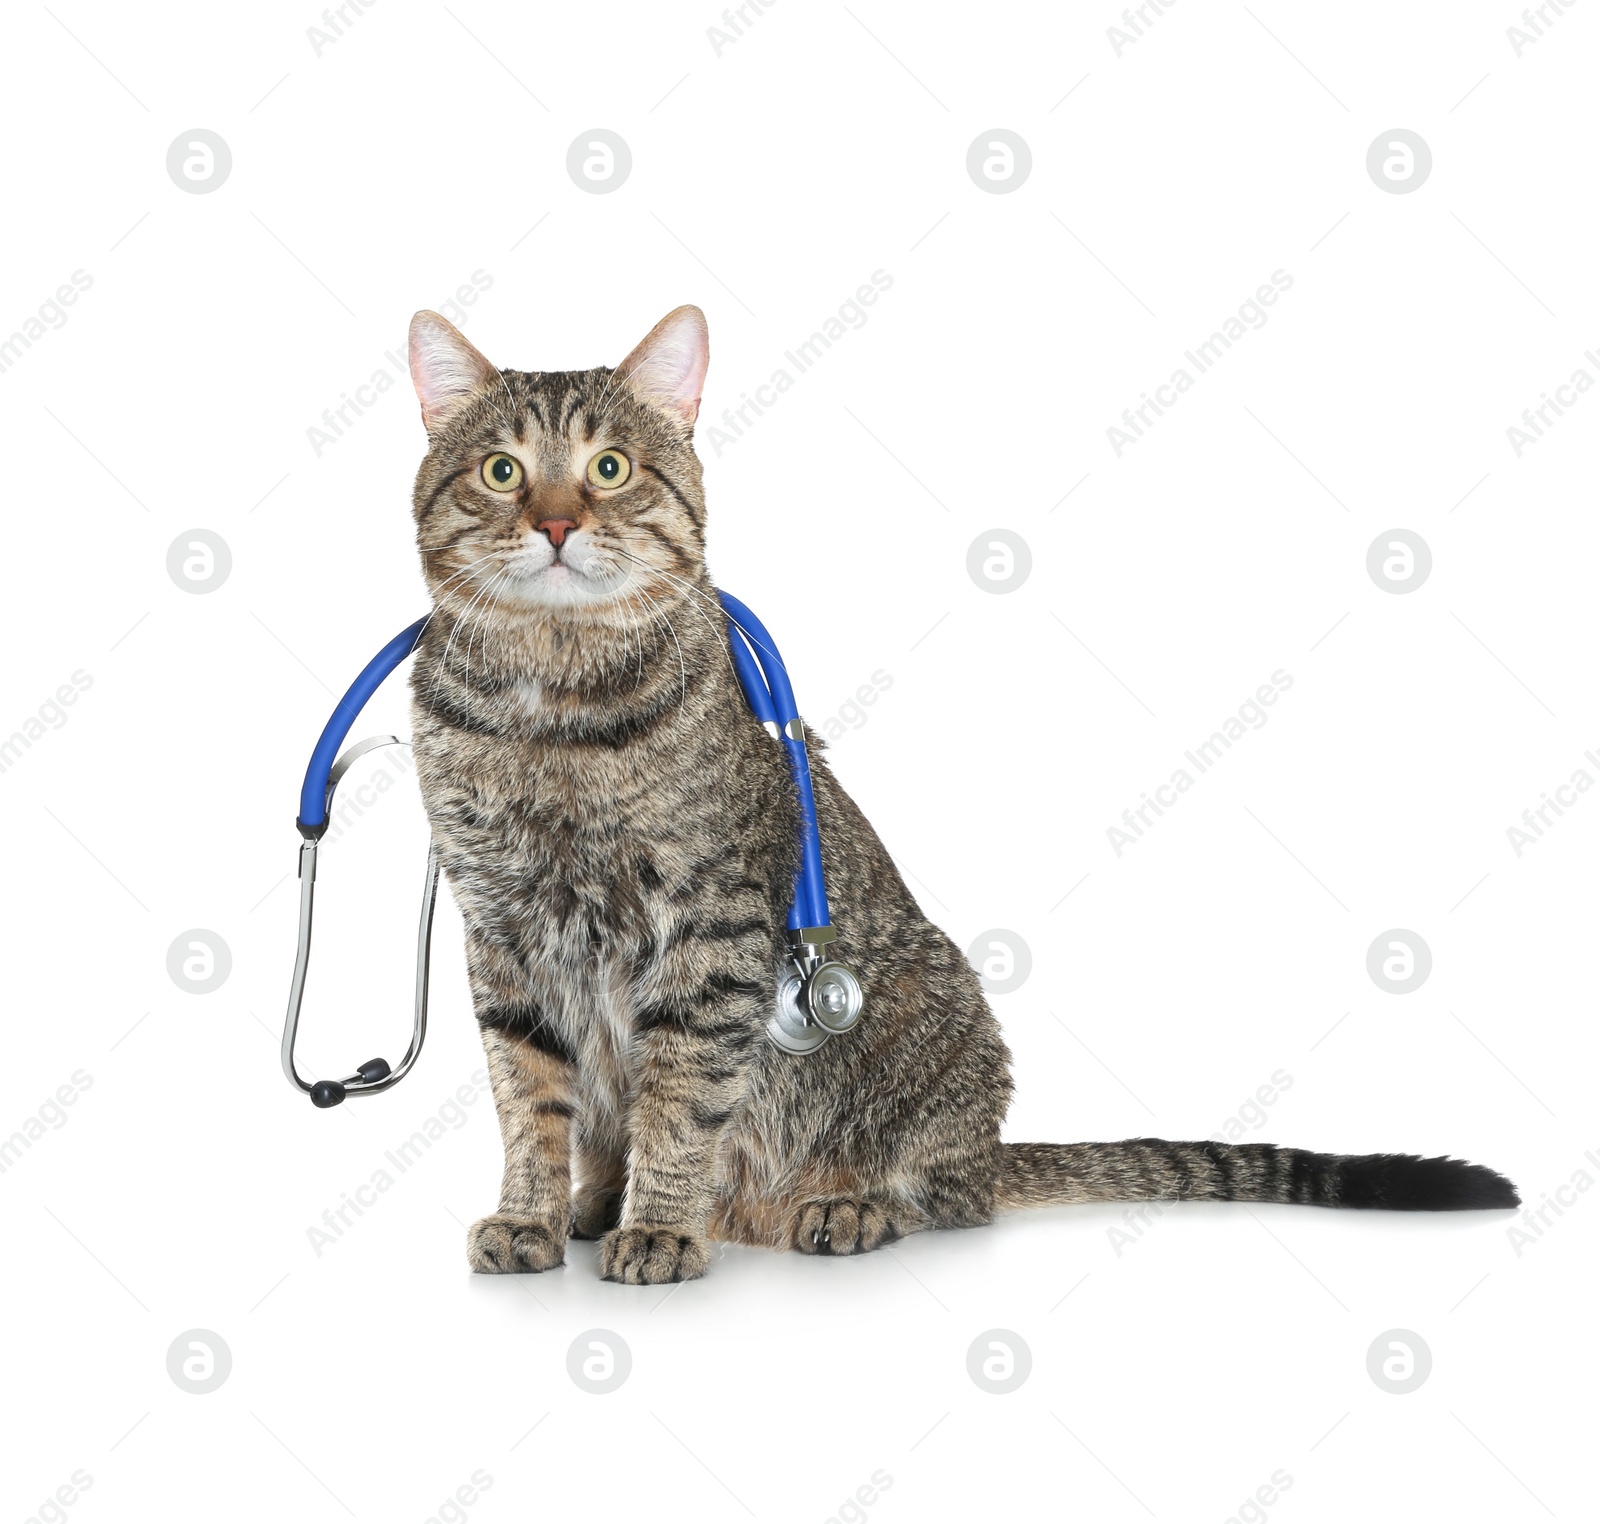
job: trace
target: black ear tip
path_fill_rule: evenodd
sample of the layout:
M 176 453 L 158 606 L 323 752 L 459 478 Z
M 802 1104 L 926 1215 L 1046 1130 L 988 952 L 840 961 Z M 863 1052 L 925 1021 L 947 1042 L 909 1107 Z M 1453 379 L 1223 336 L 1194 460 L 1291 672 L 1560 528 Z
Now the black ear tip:
M 346 1093 L 344 1086 L 340 1082 L 329 1080 L 320 1080 L 312 1086 L 309 1093 L 313 1104 L 320 1109 L 326 1109 L 338 1105 L 345 1099 Z

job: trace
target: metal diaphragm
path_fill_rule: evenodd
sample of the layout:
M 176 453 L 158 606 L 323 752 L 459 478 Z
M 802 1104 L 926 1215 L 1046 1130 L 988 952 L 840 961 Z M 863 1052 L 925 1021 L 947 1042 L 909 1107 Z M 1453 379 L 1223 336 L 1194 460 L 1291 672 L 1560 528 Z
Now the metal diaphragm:
M 808 980 L 806 990 L 807 1008 L 812 1021 L 830 1034 L 839 1034 L 851 1029 L 860 1018 L 864 1001 L 862 987 L 854 974 L 845 964 L 829 961 L 818 966 Z
M 802 1054 L 813 1052 L 828 1040 L 831 1033 L 810 1021 L 801 1004 L 804 980 L 792 973 L 779 981 L 776 1008 L 767 1025 L 767 1035 L 774 1045 L 789 1053 Z

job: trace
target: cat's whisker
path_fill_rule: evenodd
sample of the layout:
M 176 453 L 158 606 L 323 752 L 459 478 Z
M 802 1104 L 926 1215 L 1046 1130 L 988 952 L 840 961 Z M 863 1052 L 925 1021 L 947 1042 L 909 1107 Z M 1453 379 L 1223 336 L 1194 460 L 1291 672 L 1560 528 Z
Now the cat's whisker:
M 431 624 L 445 611 L 445 605 L 439 598 L 447 591 L 455 591 L 449 587 L 460 576 L 466 576 L 473 567 L 468 567 L 439 584 L 434 590 L 434 605 L 422 622 L 422 627 L 417 633 L 413 648 L 422 644 L 422 638 Z M 482 562 L 474 562 L 474 565 L 482 565 Z M 484 561 L 491 557 L 483 557 Z
M 624 594 L 624 603 L 638 650 L 638 658 L 635 688 L 636 693 L 641 683 L 644 670 L 644 659 L 642 633 L 635 611 L 632 594 Z
M 468 627 L 468 637 L 462 681 L 463 692 L 462 699 L 466 712 L 470 716 L 474 700 L 474 692 L 471 680 L 471 655 L 473 641 L 483 622 L 498 603 L 495 590 L 512 574 L 506 570 L 490 580 L 469 606 L 463 617 Z M 472 611 L 481 603 L 485 604 L 475 615 Z
M 435 592 L 447 587 L 452 582 L 468 574 L 477 567 L 487 562 L 498 558 L 498 552 L 491 552 L 482 556 L 453 572 L 447 577 L 442 580 Z
M 437 697 L 438 691 L 445 674 L 451 649 L 463 623 L 469 618 L 473 609 L 494 584 L 495 578 L 483 586 L 467 604 L 453 626 L 440 659 L 431 693 L 430 700 Z
M 512 416 L 504 420 L 515 438 L 517 434 L 516 419 L 516 402 L 503 371 L 497 371 L 496 375 L 499 380 L 512 409 Z
M 452 583 L 469 576 L 478 567 L 488 562 L 498 560 L 499 556 L 493 553 L 479 558 L 465 567 L 453 572 L 450 576 L 443 579 L 434 590 L 436 600 L 439 593 L 449 590 Z
M 723 619 L 727 619 L 726 613 L 720 606 L 691 584 L 617 546 L 617 552 L 648 571 L 655 572 L 689 593 L 693 594 L 713 607 Z M 730 668 L 736 674 L 725 631 L 719 628 L 694 602 L 688 606 L 705 622 L 723 651 Z
M 464 684 L 469 696 L 472 690 L 471 683 L 471 662 L 473 641 L 477 632 L 492 610 L 498 607 L 497 589 L 512 577 L 512 572 L 509 568 L 500 572 L 488 585 L 490 593 L 489 602 L 469 632 L 469 637 L 466 650 L 465 673 Z M 488 633 L 485 629 L 485 641 L 484 660 L 488 662 Z
M 678 654 L 681 686 L 680 711 L 686 703 L 687 691 L 686 665 L 683 656 L 682 647 L 669 615 L 647 594 L 640 590 L 636 590 L 639 596 L 659 613 L 674 641 Z
M 633 600 L 638 596 L 638 588 L 631 592 L 624 588 L 618 588 L 618 594 L 636 632 L 640 629 L 636 616 L 638 612 Z M 642 639 L 638 647 L 638 659 L 642 665 L 645 658 L 645 646 Z M 613 567 L 602 567 L 602 572 L 613 572 L 619 568 Z M 659 651 L 659 641 L 655 648 Z M 598 561 L 601 557 L 595 557 Z
M 497 555 L 491 554 L 482 557 L 456 572 L 439 584 L 433 591 L 435 605 L 423 622 L 423 628 L 418 635 L 419 642 L 423 634 L 443 609 L 440 598 L 450 587 L 451 583 L 468 576 L 474 569 L 488 561 L 497 560 Z
M 464 622 L 468 624 L 468 655 L 470 660 L 470 648 L 478 617 L 473 614 L 480 604 L 485 604 L 485 612 L 487 607 L 486 600 L 492 600 L 494 589 L 504 580 L 510 576 L 510 570 L 502 570 L 487 579 L 466 606 L 456 628 L 458 632 L 460 624 Z M 448 655 L 451 642 L 447 641 L 446 654 Z
M 469 622 L 468 631 L 468 638 L 465 649 L 465 682 L 467 689 L 471 689 L 471 660 L 473 643 L 478 630 L 478 620 L 474 619 Z M 492 601 L 492 590 L 506 574 L 503 570 L 490 579 L 484 589 L 484 594 Z
M 721 612 L 720 605 L 692 583 L 672 572 L 618 546 L 616 552 L 647 571 L 652 572 L 673 583 L 683 591 L 699 598 L 713 608 Z
M 623 601 L 638 639 L 639 667 L 635 687 L 635 692 L 642 680 L 644 660 L 642 636 L 638 622 L 633 613 L 633 599 L 647 597 L 640 588 L 635 588 L 630 592 L 625 585 L 617 590 L 617 594 Z M 613 563 L 607 563 L 604 558 L 619 552 L 619 547 L 608 545 L 601 548 L 591 565 L 596 565 L 603 575 L 616 574 L 620 569 Z M 660 623 L 659 605 L 655 605 L 658 612 L 650 616 L 653 629 Z M 655 649 L 659 653 L 659 641 L 655 641 Z
M 620 365 L 610 373 L 607 382 L 607 388 L 595 410 L 597 414 L 601 413 L 621 383 L 631 378 L 633 371 L 624 373 Z
M 664 627 L 676 643 L 676 637 L 670 621 L 662 609 L 645 595 L 640 594 L 648 610 L 648 616 L 653 639 L 653 651 L 658 657 L 661 651 L 660 632 Z M 683 670 L 680 646 L 680 673 Z
M 639 612 L 644 615 L 644 622 L 635 616 L 633 623 L 637 638 L 638 662 L 635 686 L 635 692 L 639 688 L 644 674 L 645 658 L 643 639 L 644 629 L 647 623 L 652 635 L 652 655 L 660 656 L 660 640 L 659 635 L 660 621 L 654 614 L 645 612 L 641 605 Z M 633 608 L 632 595 L 630 595 L 630 608 Z
M 611 375 L 607 377 L 605 390 L 596 406 L 596 413 L 601 414 L 609 401 L 616 378 L 617 372 L 613 369 Z

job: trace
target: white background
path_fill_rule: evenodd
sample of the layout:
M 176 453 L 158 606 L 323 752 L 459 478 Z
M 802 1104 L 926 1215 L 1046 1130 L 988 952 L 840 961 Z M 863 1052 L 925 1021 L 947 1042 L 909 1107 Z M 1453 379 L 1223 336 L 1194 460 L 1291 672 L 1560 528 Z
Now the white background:
M 395 386 L 319 456 L 306 431 L 402 345 L 410 313 L 487 274 L 464 331 L 500 365 L 546 369 L 613 363 L 671 306 L 699 302 L 713 333 L 704 421 L 735 405 L 878 269 L 894 282 L 872 311 L 735 444 L 705 455 L 713 574 L 766 618 L 818 727 L 880 669 L 893 683 L 831 755 L 935 919 L 963 946 L 999 927 L 1032 949 L 1030 978 L 995 1002 L 1017 1061 L 1011 1139 L 1212 1135 L 1280 1068 L 1293 1078 L 1249 1136 L 1322 1149 L 1448 1151 L 1504 1169 L 1535 1205 L 1595 1163 L 1593 942 L 1600 799 L 1587 794 L 1519 857 L 1505 833 L 1600 745 L 1592 682 L 1596 396 L 1585 396 L 1519 458 L 1505 432 L 1600 344 L 1593 276 L 1596 12 L 1578 5 L 1517 55 L 1512 4 L 1173 6 L 1117 53 L 1114 7 L 987 6 L 938 18 L 911 3 L 782 0 L 717 50 L 712 5 L 375 4 L 317 52 L 312 6 L 64 4 L 9 13 L 0 335 L 19 328 L 78 269 L 94 283 L 0 378 L 10 564 L 2 736 L 82 671 L 93 683 L 0 777 L 8 855 L 8 998 L 0 1134 L 54 1119 L 3 1174 L 7 1519 L 520 1519 L 538 1512 L 702 1520 L 1577 1518 L 1591 1498 L 1594 1192 L 1512 1245 L 1509 1214 L 1413 1217 L 1184 1205 L 1122 1240 L 1119 1207 L 1045 1211 L 843 1262 L 727 1249 L 703 1281 L 663 1291 L 600 1284 L 589 1244 L 540 1278 L 470 1277 L 463 1226 L 495 1205 L 501 1155 L 489 1097 L 451 1109 L 480 1063 L 452 905 L 438 918 L 432 1040 L 401 1090 L 319 1114 L 283 1082 L 275 1044 L 293 949 L 297 782 L 335 692 L 424 605 L 408 511 L 423 435 L 409 388 Z M 328 848 L 304 1058 L 320 1074 L 402 1047 L 423 823 L 408 780 Z M 1120 458 L 1105 431 L 1278 269 L 1294 280 L 1268 316 Z M 1106 831 L 1280 668 L 1294 685 L 1212 772 L 1119 857 Z M 440 1109 L 456 1126 L 320 1254 L 307 1233 Z M 613 194 L 585 194 L 566 173 L 567 145 L 597 126 L 627 139 L 633 173 Z M 969 144 L 999 126 L 1031 145 L 1032 175 L 1010 194 L 983 194 L 965 171 Z M 1431 145 L 1432 175 L 1411 194 L 1385 194 L 1366 173 L 1368 145 L 1398 126 Z M 1403 997 L 1368 978 L 1367 947 L 1391 927 L 1428 942 L 1432 976 Z M 1367 546 L 1398 526 L 1432 547 L 1430 579 L 1396 596 L 1368 577 Z M 568 1379 L 566 1349 L 593 1327 L 627 1342 L 633 1373 L 607 1397 Z M 169 144 L 199 126 L 231 147 L 227 183 L 185 195 L 165 172 Z M 968 1379 L 968 1345 L 998 1327 L 1027 1343 L 1032 1375 L 1005 1397 Z M 1027 541 L 1030 578 L 999 597 L 968 577 L 967 547 L 994 527 Z M 201 1396 L 168 1379 L 168 1345 L 199 1327 L 232 1350 L 229 1380 Z M 1433 1373 L 1407 1396 L 1368 1378 L 1368 1345 L 1393 1328 L 1421 1336 Z M 198 596 L 167 575 L 168 545 L 200 527 L 231 548 L 228 581 Z M 199 996 L 168 977 L 167 948 L 194 927 L 231 949 L 231 977 Z M 406 727 L 398 679 L 356 732 Z M 76 1470 L 93 1483 L 40 1515 Z M 1293 1484 L 1239 1513 L 1277 1470 Z M 476 1470 L 493 1483 L 440 1514 Z

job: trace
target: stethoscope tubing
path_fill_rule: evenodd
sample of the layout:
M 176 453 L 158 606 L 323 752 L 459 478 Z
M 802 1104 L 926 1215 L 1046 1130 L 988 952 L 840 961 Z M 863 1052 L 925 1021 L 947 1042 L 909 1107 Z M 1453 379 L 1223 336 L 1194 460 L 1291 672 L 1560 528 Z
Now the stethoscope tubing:
M 359 714 L 384 680 L 413 652 L 431 615 L 415 621 L 381 649 L 361 671 L 336 706 L 314 747 L 302 784 L 297 825 L 303 836 L 320 835 L 326 830 L 330 777 L 340 748 Z
M 410 744 L 393 735 L 378 735 L 359 742 L 339 756 L 329 771 L 324 788 L 324 821 L 312 835 L 303 827 L 298 863 L 300 887 L 296 955 L 280 1051 L 283 1070 L 292 1085 L 311 1096 L 319 1108 L 337 1104 L 350 1096 L 381 1093 L 397 1084 L 420 1057 L 426 1034 L 431 953 L 431 937 L 440 868 L 438 846 L 430 841 L 418 924 L 412 1034 L 406 1053 L 392 1070 L 384 1059 L 372 1059 L 342 1081 L 312 1080 L 299 1074 L 295 1053 L 312 943 L 318 858 L 326 823 L 326 812 L 344 775 L 358 758 L 379 747 Z M 346 731 L 355 717 L 354 712 L 343 720 Z
M 774 725 L 787 751 L 799 798 L 801 818 L 801 856 L 795 896 L 788 922 L 789 930 L 826 927 L 830 924 L 813 788 L 803 726 L 786 666 L 768 630 L 749 608 L 730 594 L 719 591 L 719 598 L 729 618 L 730 646 L 737 676 L 751 710 L 764 725 Z
M 339 752 L 355 721 L 380 685 L 416 648 L 431 615 L 419 619 L 398 634 L 367 663 L 339 701 L 316 742 L 302 784 L 296 825 L 303 839 L 299 855 L 300 896 L 297 949 L 281 1047 L 281 1062 L 288 1080 L 321 1107 L 333 1106 L 353 1095 L 377 1094 L 394 1086 L 419 1058 L 426 1035 L 431 933 L 440 867 L 438 844 L 430 842 L 418 929 L 412 1037 L 402 1061 L 392 1069 L 383 1058 L 371 1060 L 343 1080 L 309 1080 L 297 1071 L 295 1048 L 310 960 L 318 852 L 337 785 L 353 762 L 375 747 L 405 743 L 390 735 L 375 736 Z M 855 988 L 854 1012 L 859 1013 L 860 993 L 853 976 L 836 964 L 820 963 L 819 947 L 833 940 L 823 874 L 819 831 L 804 731 L 787 669 L 768 630 L 748 607 L 728 593 L 718 592 L 728 620 L 729 647 L 737 679 L 755 719 L 786 748 L 800 804 L 800 860 L 788 923 L 801 969 L 809 976 L 819 967 L 839 971 Z

